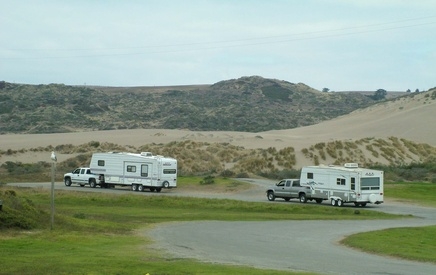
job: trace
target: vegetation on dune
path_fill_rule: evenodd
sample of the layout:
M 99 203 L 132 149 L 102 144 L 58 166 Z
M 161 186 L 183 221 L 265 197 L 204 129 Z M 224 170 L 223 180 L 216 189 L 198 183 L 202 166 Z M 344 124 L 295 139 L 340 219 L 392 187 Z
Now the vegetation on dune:
M 426 144 L 416 143 L 408 140 L 391 137 L 387 139 L 366 138 L 354 141 L 335 141 L 318 143 L 301 151 L 302 156 L 298 156 L 293 147 L 286 147 L 279 150 L 273 147 L 262 149 L 250 149 L 225 143 L 217 143 L 199 142 L 188 140 L 163 144 L 147 144 L 137 148 L 133 146 L 123 146 L 111 143 L 93 141 L 77 146 L 68 144 L 27 149 L 0 151 L 0 159 L 22 154 L 55 151 L 59 154 L 69 155 L 69 158 L 57 164 L 57 180 L 61 180 L 64 173 L 72 171 L 76 167 L 89 165 L 92 153 L 113 151 L 124 152 L 151 152 L 156 155 L 172 156 L 178 160 L 178 175 L 183 176 L 207 176 L 240 177 L 260 176 L 272 179 L 298 177 L 299 173 L 297 166 L 298 162 L 309 160 L 313 165 L 324 164 L 342 165 L 350 162 L 357 163 L 361 166 L 385 171 L 385 180 L 390 181 L 421 181 L 436 182 L 436 148 Z M 0 173 L 3 182 L 34 181 L 46 181 L 49 177 L 51 164 L 47 161 L 40 161 L 36 163 L 25 163 L 5 160 L 0 166 Z
M 311 147 L 302 149 L 302 153 L 316 165 L 323 164 L 331 164 L 340 165 L 351 162 L 358 163 L 362 166 L 382 169 L 387 172 L 388 179 L 397 181 L 402 180 L 422 180 L 436 182 L 436 171 L 434 167 L 436 151 L 435 147 L 428 145 L 394 137 L 389 137 L 388 139 L 374 138 L 366 138 L 354 141 L 340 141 L 324 142 L 313 145 Z

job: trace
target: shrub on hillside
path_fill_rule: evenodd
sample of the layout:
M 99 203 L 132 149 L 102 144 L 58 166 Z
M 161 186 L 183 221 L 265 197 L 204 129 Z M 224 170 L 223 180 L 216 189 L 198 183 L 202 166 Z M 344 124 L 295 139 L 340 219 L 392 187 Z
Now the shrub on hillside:
M 204 176 L 203 180 L 200 181 L 200 184 L 204 185 L 209 184 L 214 184 L 215 182 L 215 177 L 214 177 L 210 175 L 209 175 L 205 177 Z
M 14 190 L 4 190 L 0 189 L 0 198 L 3 202 L 2 212 L 0 210 L 0 229 L 23 229 L 27 230 L 36 228 L 40 226 L 42 217 L 48 217 L 48 215 L 42 211 L 40 211 L 30 199 L 23 197 L 18 193 Z

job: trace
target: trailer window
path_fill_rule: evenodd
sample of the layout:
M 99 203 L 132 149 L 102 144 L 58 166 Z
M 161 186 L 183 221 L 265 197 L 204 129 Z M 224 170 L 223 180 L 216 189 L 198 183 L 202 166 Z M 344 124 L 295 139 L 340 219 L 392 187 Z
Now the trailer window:
M 361 181 L 361 189 L 364 190 L 379 190 L 380 188 L 380 178 L 362 178 Z
M 345 185 L 346 180 L 343 178 L 337 178 L 337 185 Z
M 148 165 L 141 165 L 141 177 L 148 177 Z
M 105 166 L 105 161 L 103 160 L 98 160 L 98 166 Z
M 131 165 L 127 165 L 127 170 L 125 171 L 130 172 L 136 172 L 136 166 Z
M 163 169 L 163 174 L 176 174 L 176 169 Z
M 313 179 L 313 173 L 307 173 L 307 179 Z
M 351 190 L 355 190 L 355 178 L 353 177 L 351 177 Z

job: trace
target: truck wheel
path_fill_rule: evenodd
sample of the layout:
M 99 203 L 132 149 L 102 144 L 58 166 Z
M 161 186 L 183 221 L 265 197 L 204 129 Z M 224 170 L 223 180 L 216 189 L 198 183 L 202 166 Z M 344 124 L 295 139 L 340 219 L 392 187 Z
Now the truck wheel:
M 338 207 L 342 207 L 343 205 L 343 201 L 339 199 L 338 201 L 337 199 L 337 205 Z
M 65 178 L 65 181 L 64 182 L 66 186 L 71 186 L 72 183 L 70 178 Z
M 138 185 L 137 190 L 137 191 L 142 192 L 144 191 L 144 189 L 143 185 Z
M 91 188 L 95 188 L 96 187 L 96 183 L 95 179 L 90 179 L 90 183 L 89 184 Z
M 320 204 L 320 202 L 321 204 L 323 200 L 321 199 L 315 199 L 316 203 Z
M 337 205 L 337 201 L 333 199 L 331 199 L 331 204 L 332 206 L 336 206 Z
M 302 203 L 306 203 L 307 202 L 307 198 L 305 194 L 303 193 L 302 192 L 299 196 L 299 201 Z
M 136 184 L 132 184 L 131 189 L 133 191 L 137 191 L 137 185 Z
M 269 201 L 274 201 L 275 200 L 275 196 L 273 192 L 271 191 L 270 190 L 267 194 L 267 197 Z
M 166 180 L 163 184 L 164 189 L 165 188 L 169 188 L 169 182 L 167 181 Z

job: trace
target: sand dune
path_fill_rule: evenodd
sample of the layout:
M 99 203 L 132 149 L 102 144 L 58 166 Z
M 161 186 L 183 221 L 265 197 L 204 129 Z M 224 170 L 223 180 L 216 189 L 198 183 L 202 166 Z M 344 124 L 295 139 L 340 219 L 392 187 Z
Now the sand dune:
M 214 132 L 181 130 L 153 129 L 120 130 L 47 134 L 16 134 L 0 135 L 0 149 L 4 151 L 11 149 L 15 150 L 68 144 L 79 145 L 90 141 L 109 142 L 124 145 L 139 146 L 151 143 L 164 143 L 187 140 L 211 142 L 224 142 L 248 148 L 262 148 L 275 147 L 279 149 L 290 146 L 294 147 L 298 151 L 313 144 L 335 140 L 354 140 L 368 137 L 383 138 L 393 136 L 436 146 L 436 100 L 432 100 L 430 96 L 425 96 L 430 92 L 415 95 L 413 98 L 401 98 L 394 101 L 386 102 L 366 108 L 338 118 L 315 125 L 287 130 L 276 130 L 257 133 L 218 131 Z M 0 162 L 6 161 L 3 156 Z
M 369 137 L 383 138 L 393 136 L 410 140 L 421 143 L 427 143 L 436 147 L 436 101 L 422 95 L 418 95 L 411 99 L 403 98 L 396 101 L 383 103 L 363 109 L 355 111 L 353 113 L 328 121 L 315 125 L 288 130 L 272 131 L 266 132 L 269 134 L 275 134 L 278 136 L 293 136 L 295 140 L 302 138 L 310 143 L 322 141 L 334 140 L 357 139 Z

